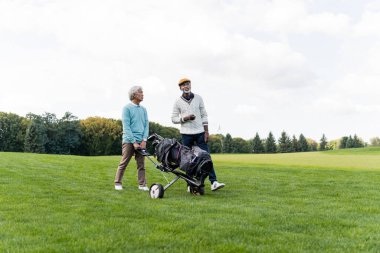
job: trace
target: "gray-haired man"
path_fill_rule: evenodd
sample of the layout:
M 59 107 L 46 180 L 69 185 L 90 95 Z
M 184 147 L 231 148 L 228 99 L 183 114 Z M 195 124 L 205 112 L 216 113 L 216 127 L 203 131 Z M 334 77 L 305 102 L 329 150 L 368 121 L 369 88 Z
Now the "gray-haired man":
M 149 130 L 149 123 L 146 109 L 140 105 L 144 98 L 143 91 L 141 86 L 133 86 L 129 91 L 129 99 L 132 101 L 123 108 L 122 117 L 123 132 L 122 143 L 122 157 L 115 176 L 115 190 L 122 190 L 122 179 L 126 168 L 133 155 L 135 155 L 135 159 L 137 163 L 139 190 L 147 191 L 149 190 L 146 185 L 144 156 L 137 152 L 136 149 L 145 148 Z

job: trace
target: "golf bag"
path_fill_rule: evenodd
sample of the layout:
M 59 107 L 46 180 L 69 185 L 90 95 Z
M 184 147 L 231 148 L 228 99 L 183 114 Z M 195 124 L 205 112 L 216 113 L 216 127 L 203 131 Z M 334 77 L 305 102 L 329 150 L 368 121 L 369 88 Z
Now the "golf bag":
M 175 139 L 162 138 L 161 136 L 155 135 L 155 140 L 153 140 L 152 144 L 155 150 L 155 154 L 158 161 L 163 165 L 170 170 L 174 170 L 178 168 L 184 172 L 190 177 L 194 178 L 201 183 L 202 187 L 204 185 L 204 181 L 213 167 L 213 165 L 210 154 L 208 152 L 201 149 L 197 146 L 195 146 L 191 149 L 181 144 Z

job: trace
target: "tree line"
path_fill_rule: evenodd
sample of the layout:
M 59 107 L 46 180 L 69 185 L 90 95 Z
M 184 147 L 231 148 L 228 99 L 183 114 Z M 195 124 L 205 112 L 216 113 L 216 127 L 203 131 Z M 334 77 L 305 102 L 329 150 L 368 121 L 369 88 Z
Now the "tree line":
M 229 133 L 225 137 L 222 135 L 211 135 L 209 142 L 210 152 L 213 153 L 283 153 L 298 152 L 321 151 L 346 148 L 360 148 L 367 145 L 355 134 L 354 137 L 348 136 L 344 136 L 338 140 L 328 141 L 325 135 L 323 134 L 319 142 L 317 142 L 311 138 L 307 138 L 301 133 L 298 138 L 294 135 L 291 138 L 284 130 L 278 139 L 276 139 L 271 131 L 265 139 L 260 138 L 258 132 L 253 139 L 247 140 L 238 137 L 233 139 Z
M 122 122 L 111 118 L 91 117 L 80 120 L 70 112 L 66 112 L 62 118 L 58 118 L 54 113 L 45 113 L 41 115 L 30 113 L 23 117 L 16 114 L 0 112 L 0 151 L 15 152 L 48 153 L 46 154 L 65 154 L 95 156 L 102 155 L 121 155 Z M 319 151 L 341 148 L 360 148 L 366 145 L 356 134 L 352 136 L 345 136 L 337 140 L 328 142 L 324 134 L 318 142 L 306 137 L 301 133 L 297 138 L 294 134 L 291 138 L 284 130 L 277 141 L 271 131 L 265 139 L 262 139 L 257 132 L 253 139 L 248 140 L 238 137 L 233 137 L 229 134 L 224 135 L 220 134 L 211 134 L 209 140 L 210 153 L 281 153 L 296 152 Z M 149 133 L 156 133 L 167 138 L 175 138 L 180 141 L 181 137 L 178 129 L 173 127 L 166 127 L 154 122 L 149 122 Z M 380 143 L 380 139 L 376 137 L 372 139 L 374 144 Z M 148 151 L 153 152 L 152 146 L 148 143 Z
M 91 156 L 108 155 L 121 155 L 122 127 L 122 121 L 109 118 L 95 117 L 90 117 L 83 120 L 80 120 L 70 112 L 66 112 L 62 118 L 58 118 L 54 113 L 45 113 L 41 115 L 30 113 L 23 117 L 16 114 L 0 112 L 0 151 L 15 152 L 48 153 L 46 154 L 66 154 Z M 150 134 L 154 132 L 166 137 L 180 139 L 180 134 L 178 129 L 171 127 L 165 127 L 153 122 L 149 122 Z M 151 146 L 148 142 L 148 147 L 151 152 L 153 151 Z

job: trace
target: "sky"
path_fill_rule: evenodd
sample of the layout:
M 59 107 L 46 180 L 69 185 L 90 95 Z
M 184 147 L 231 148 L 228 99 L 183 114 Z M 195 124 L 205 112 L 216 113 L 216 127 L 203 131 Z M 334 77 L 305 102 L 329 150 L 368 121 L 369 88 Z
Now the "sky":
M 277 139 L 283 130 L 290 136 L 301 134 L 318 142 L 324 133 L 329 140 L 356 134 L 365 141 L 380 136 L 380 2 L 369 0 L 146 0 L 111 0 L 107 1 L 91 0 L 0 0 L 0 111 L 15 113 L 23 117 L 30 112 L 37 114 L 54 113 L 59 119 L 67 110 L 81 119 L 93 116 L 120 119 L 122 107 L 129 102 L 128 91 L 135 84 L 143 87 L 145 97 L 142 105 L 147 108 L 149 120 L 165 126 L 180 127 L 171 123 L 171 113 L 174 102 L 181 94 L 177 81 L 185 77 L 192 81 L 192 91 L 202 96 L 208 113 L 210 134 L 228 134 L 246 139 L 254 138 L 256 132 L 265 139 L 271 131 Z

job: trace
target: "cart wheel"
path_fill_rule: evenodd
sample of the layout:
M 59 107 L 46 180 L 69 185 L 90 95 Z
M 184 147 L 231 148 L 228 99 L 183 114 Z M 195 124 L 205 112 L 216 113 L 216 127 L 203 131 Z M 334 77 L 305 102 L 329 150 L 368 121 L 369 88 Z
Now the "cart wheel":
M 159 198 L 163 198 L 164 194 L 164 187 L 160 184 L 152 184 L 149 191 L 150 195 L 151 198 L 155 199 Z
M 204 195 L 204 187 L 190 186 L 190 193 L 194 195 Z
M 199 193 L 200 195 L 204 195 L 205 191 L 204 186 L 200 187 L 199 188 Z

